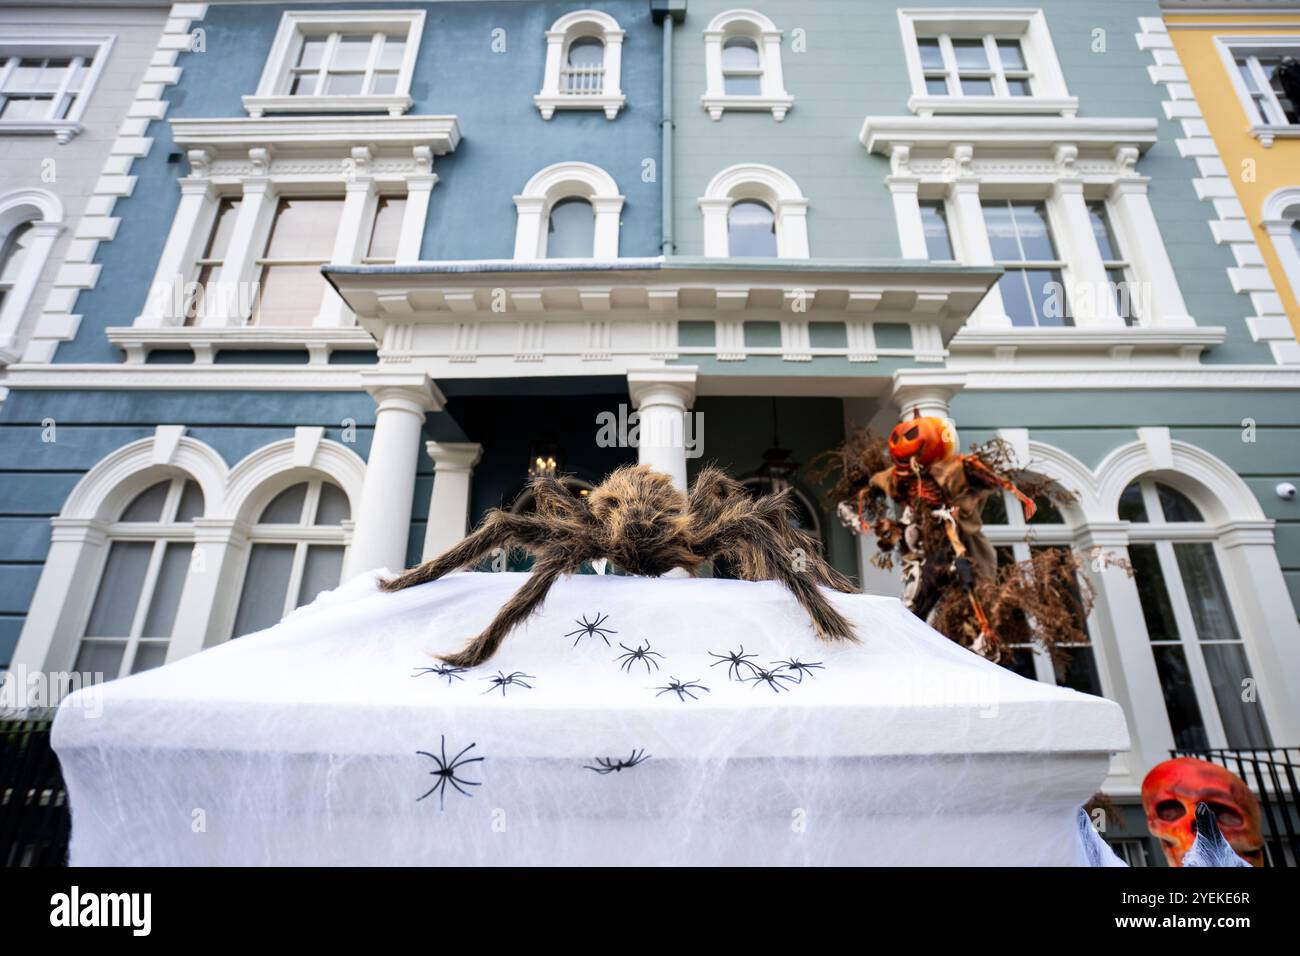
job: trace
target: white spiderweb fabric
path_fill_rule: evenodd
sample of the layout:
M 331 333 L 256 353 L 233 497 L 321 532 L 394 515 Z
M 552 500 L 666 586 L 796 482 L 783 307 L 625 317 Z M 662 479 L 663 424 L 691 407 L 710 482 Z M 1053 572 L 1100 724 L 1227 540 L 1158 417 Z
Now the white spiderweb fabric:
M 1087 864 L 1076 823 L 1078 808 L 1102 784 L 1110 752 L 1128 748 L 1123 712 L 1113 702 L 1021 678 L 952 644 L 911 615 L 893 598 L 828 593 L 862 638 L 860 644 L 820 644 L 790 594 L 774 583 L 584 575 L 557 582 L 541 611 L 507 639 L 493 661 L 464 673 L 438 674 L 433 654 L 453 651 L 481 629 L 524 579 L 521 573 L 462 573 L 396 594 L 379 593 L 372 573 L 352 580 L 271 628 L 153 671 L 79 692 L 63 703 L 53 731 L 74 811 L 70 862 L 83 865 L 382 864 Z M 822 665 L 808 670 L 776 669 L 791 660 Z M 746 665 L 722 660 L 743 646 Z M 646 645 L 657 657 L 622 658 Z M 504 688 L 491 679 L 518 673 Z

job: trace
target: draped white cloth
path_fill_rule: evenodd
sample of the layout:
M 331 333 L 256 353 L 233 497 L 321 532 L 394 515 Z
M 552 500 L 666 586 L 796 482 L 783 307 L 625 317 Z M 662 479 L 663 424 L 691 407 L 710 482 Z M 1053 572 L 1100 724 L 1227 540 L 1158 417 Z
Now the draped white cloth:
M 72 695 L 61 707 L 53 730 L 73 808 L 72 864 L 1085 864 L 1076 810 L 1102 784 L 1110 752 L 1128 748 L 1123 712 L 1107 700 L 1020 678 L 949 642 L 888 597 L 829 594 L 862 638 L 857 644 L 820 644 L 791 595 L 776 583 L 583 575 L 559 581 L 538 614 L 511 635 L 490 663 L 462 673 L 439 673 L 435 655 L 456 649 L 485 626 L 525 575 L 464 572 L 396 595 L 377 592 L 374 573 L 354 579 L 273 627 L 175 663 Z

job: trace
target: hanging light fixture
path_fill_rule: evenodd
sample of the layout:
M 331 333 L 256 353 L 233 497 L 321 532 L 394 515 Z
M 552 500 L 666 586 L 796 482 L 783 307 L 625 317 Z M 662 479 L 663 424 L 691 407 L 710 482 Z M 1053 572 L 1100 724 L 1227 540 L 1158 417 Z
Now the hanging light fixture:
M 534 447 L 530 453 L 527 474 L 530 479 L 541 477 L 557 477 L 560 459 L 558 447 L 554 445 L 548 444 Z
M 800 466 L 798 462 L 793 460 L 791 450 L 782 447 L 779 439 L 777 406 L 775 396 L 772 400 L 772 415 L 773 437 L 772 446 L 762 453 L 762 463 L 755 473 L 756 478 L 765 486 L 763 490 L 767 492 L 778 492 L 790 486 Z

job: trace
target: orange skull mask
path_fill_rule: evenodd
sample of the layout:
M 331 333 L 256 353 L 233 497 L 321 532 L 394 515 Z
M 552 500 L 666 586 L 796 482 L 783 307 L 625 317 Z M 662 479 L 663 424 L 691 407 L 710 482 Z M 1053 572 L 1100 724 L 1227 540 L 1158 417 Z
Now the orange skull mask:
M 1209 805 L 1225 838 L 1237 854 L 1257 868 L 1264 865 L 1259 803 L 1241 778 L 1220 766 L 1194 758 L 1182 757 L 1159 763 L 1149 772 L 1142 785 L 1142 801 L 1151 833 L 1159 839 L 1169 865 L 1178 868 L 1195 837 L 1196 804 L 1203 802 Z
M 888 441 L 889 453 L 897 466 L 908 466 L 914 461 L 923 466 L 927 466 L 948 456 L 954 449 L 948 424 L 942 419 L 934 417 L 918 417 L 899 422 L 892 431 Z

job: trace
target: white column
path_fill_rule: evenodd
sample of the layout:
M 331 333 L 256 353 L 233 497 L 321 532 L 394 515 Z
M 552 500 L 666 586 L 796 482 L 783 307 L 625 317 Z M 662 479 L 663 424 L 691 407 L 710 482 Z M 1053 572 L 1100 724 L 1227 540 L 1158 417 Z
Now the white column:
M 958 178 L 949 187 L 950 208 L 954 215 L 950 224 L 960 261 L 966 265 L 993 265 L 994 261 L 980 198 L 978 180 L 971 178 Z M 970 327 L 990 329 L 1011 328 L 1011 322 L 1006 313 L 999 287 L 995 284 L 987 293 L 973 312 L 969 321 Z
M 1189 314 L 1180 290 L 1175 272 L 1167 254 L 1147 192 L 1147 180 L 1141 176 L 1117 181 L 1112 187 L 1110 194 L 1115 215 L 1115 227 L 1119 233 L 1118 240 L 1134 265 L 1137 280 L 1141 290 L 1139 301 L 1152 312 L 1142 317 L 1143 323 L 1163 327 L 1191 327 L 1196 323 Z
M 177 661 L 228 639 L 241 583 L 236 577 L 241 568 L 240 560 L 248 547 L 247 528 L 238 520 L 226 518 L 198 518 L 194 520 L 195 541 L 188 573 L 177 609 L 173 634 L 167 651 L 167 662 Z
M 704 253 L 705 257 L 724 258 L 728 256 L 729 245 L 727 215 L 732 203 L 730 199 L 722 198 L 702 198 L 697 201 L 703 217 Z
M 183 317 L 177 306 L 184 303 L 183 288 L 193 271 L 193 263 L 203 251 L 209 237 L 217 208 L 214 189 L 207 178 L 187 178 L 180 180 L 181 198 L 162 253 L 160 257 L 143 311 L 135 325 L 154 328 L 180 324 Z
M 1109 287 L 1103 260 L 1093 232 L 1090 214 L 1083 193 L 1083 182 L 1077 178 L 1063 178 L 1055 183 L 1051 200 L 1052 210 L 1055 216 L 1053 237 L 1066 264 L 1065 277 L 1071 312 L 1077 327 L 1123 327 L 1124 323 L 1116 310 L 1114 295 Z
M 482 445 L 475 443 L 455 443 L 428 441 L 425 448 L 434 465 L 434 475 L 422 559 L 426 561 L 441 554 L 464 537 L 469 529 L 470 503 L 473 469 L 482 457 Z
M 401 225 L 395 260 L 400 264 L 417 262 L 420 258 L 425 230 L 431 193 L 439 178 L 432 170 L 433 158 L 431 149 L 426 146 L 416 146 L 413 151 L 417 166 L 422 171 L 406 177 L 407 192 L 405 211 Z
M 345 574 L 350 576 L 375 568 L 398 570 L 405 567 L 421 434 L 427 413 L 442 409 L 443 399 L 426 374 L 420 373 L 369 372 L 362 375 L 363 385 L 377 403 L 376 419 L 363 488 Z
M 368 175 L 355 175 L 345 184 L 345 195 L 331 258 L 331 264 L 356 264 L 363 257 L 370 237 L 377 204 L 377 194 L 373 178 Z M 313 324 L 317 327 L 338 327 L 355 325 L 355 316 L 337 292 L 322 278 L 321 282 L 326 285 L 320 311 Z M 368 162 L 368 149 L 358 148 L 366 153 Z M 359 149 L 353 149 L 354 160 Z
M 597 259 L 617 259 L 619 254 L 619 223 L 624 200 L 623 196 L 593 197 L 591 201 L 595 222 L 594 228 L 593 257 Z
M 696 367 L 684 366 L 628 371 L 629 393 L 634 407 L 639 413 L 638 462 L 670 476 L 677 487 L 686 490 L 687 437 L 702 438 L 697 433 L 687 434 L 685 416 L 694 402 L 697 374 Z
M 910 418 L 915 414 L 927 417 L 936 417 L 946 422 L 951 432 L 952 441 L 955 447 L 960 447 L 956 426 L 950 411 L 950 400 L 965 384 L 965 375 L 944 370 L 929 371 L 925 370 L 900 370 L 893 375 L 892 397 L 899 410 L 899 420 Z
M 3 308 L 0 312 L 0 368 L 21 359 L 20 335 L 23 318 L 54 244 L 63 227 L 60 222 L 31 222 L 31 239 L 19 276 L 3 299 Z
M 925 237 L 919 202 L 919 178 L 914 176 L 890 175 L 886 181 L 891 192 L 899 237 L 902 258 L 925 260 L 929 258 Z
M 255 298 L 252 294 L 252 284 L 256 278 L 257 268 L 256 259 L 260 257 L 268 236 L 275 210 L 275 188 L 268 176 L 245 179 L 242 196 L 223 265 L 215 280 L 215 301 L 205 297 L 205 309 L 199 325 L 210 327 L 239 326 L 246 324 Z
M 533 260 L 541 258 L 540 248 L 543 226 L 542 218 L 545 202 L 544 198 L 518 195 L 513 198 L 517 209 L 516 241 L 513 258 L 517 260 Z

